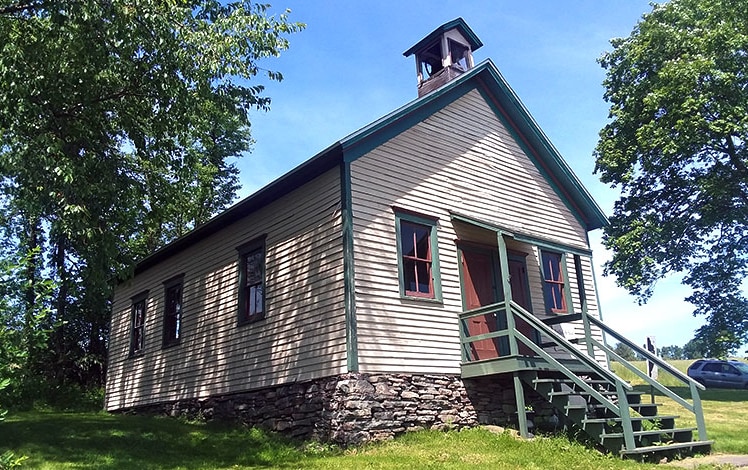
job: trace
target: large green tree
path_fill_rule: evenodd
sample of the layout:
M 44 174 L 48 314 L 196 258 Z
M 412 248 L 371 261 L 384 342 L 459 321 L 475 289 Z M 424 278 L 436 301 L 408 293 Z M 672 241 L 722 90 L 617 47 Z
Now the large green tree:
M 675 0 L 653 7 L 652 12 L 644 15 L 628 38 L 611 40 L 613 49 L 600 59 L 607 72 L 605 98 L 610 104 L 610 121 L 601 131 L 596 153 L 596 168 L 602 180 L 622 190 L 604 236 L 604 244 L 613 251 L 613 258 L 606 266 L 606 272 L 616 275 L 619 284 L 646 302 L 658 280 L 672 273 L 684 273 L 684 283 L 693 290 L 687 300 L 695 306 L 694 314 L 706 316 L 706 325 L 697 331 L 697 336 L 710 347 L 709 355 L 720 356 L 748 341 L 748 305 L 744 284 L 748 271 L 748 2 L 736 0 Z
M 112 288 L 117 279 L 127 275 L 134 261 L 211 217 L 233 201 L 238 184 L 237 168 L 231 163 L 251 146 L 248 113 L 251 109 L 267 109 L 269 102 L 255 76 L 261 73 L 273 81 L 282 79 L 279 73 L 261 68 L 268 57 L 276 56 L 288 47 L 287 35 L 304 26 L 289 21 L 286 15 L 272 16 L 266 6 L 245 0 L 232 2 L 213 0 L 0 0 L 0 202 L 3 246 L 16 257 L 27 257 L 17 298 L 13 303 L 22 319 L 38 309 L 38 288 L 45 278 L 53 278 L 56 288 L 44 327 L 52 330 L 48 351 L 36 359 L 40 373 L 65 381 L 73 377 L 84 383 L 100 383 L 103 375 Z

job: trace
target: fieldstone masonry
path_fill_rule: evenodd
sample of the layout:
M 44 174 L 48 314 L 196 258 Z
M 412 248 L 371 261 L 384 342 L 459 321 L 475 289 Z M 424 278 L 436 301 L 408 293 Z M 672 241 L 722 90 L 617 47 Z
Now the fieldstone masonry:
M 373 440 L 389 439 L 403 432 L 424 429 L 456 429 L 484 424 L 506 425 L 516 420 L 516 407 L 511 379 L 490 378 L 466 379 L 451 375 L 373 374 L 350 373 L 303 383 L 294 383 L 266 389 L 200 399 L 193 399 L 138 407 L 128 411 L 213 419 L 239 420 L 249 425 L 262 427 L 298 438 L 310 438 L 334 442 L 345 446 Z

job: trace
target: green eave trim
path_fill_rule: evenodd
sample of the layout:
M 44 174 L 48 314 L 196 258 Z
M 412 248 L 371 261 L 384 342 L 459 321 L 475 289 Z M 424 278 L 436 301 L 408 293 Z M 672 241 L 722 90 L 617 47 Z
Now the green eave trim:
M 581 217 L 586 230 L 590 231 L 608 225 L 607 217 L 543 131 L 495 66 L 489 59 L 478 65 L 484 72 L 477 79 L 490 96 L 484 96 L 492 104 L 499 107 L 497 114 L 499 118 L 509 119 L 516 132 L 515 137 L 520 137 L 517 143 L 526 145 L 536 152 L 528 152 L 528 156 L 540 158 L 540 168 L 550 183 L 560 192 L 563 199 L 570 204 L 577 217 Z
M 345 161 L 351 162 L 445 107 L 473 89 L 477 89 L 503 122 L 509 121 L 509 129 L 548 181 L 587 231 L 593 230 L 608 225 L 607 217 L 532 117 L 490 59 L 488 59 L 441 87 L 409 103 L 340 140 Z
M 461 222 L 475 226 L 498 234 L 505 235 L 518 241 L 528 243 L 539 247 L 567 253 L 590 257 L 592 254 L 592 250 L 567 245 L 551 240 L 518 232 L 514 229 L 510 229 L 493 223 L 450 211 L 450 215 L 452 220 Z
M 420 98 L 411 102 L 341 140 L 345 162 L 352 162 L 391 139 L 421 122 L 458 99 L 476 87 L 475 83 L 461 79 L 469 74 L 465 74 L 459 78 Z
M 462 18 L 459 17 L 438 27 L 424 38 L 403 53 L 406 58 L 411 55 L 423 47 L 431 44 L 431 43 L 445 32 L 451 29 L 457 29 L 470 44 L 471 50 L 474 51 L 483 46 L 483 44 L 477 36 Z

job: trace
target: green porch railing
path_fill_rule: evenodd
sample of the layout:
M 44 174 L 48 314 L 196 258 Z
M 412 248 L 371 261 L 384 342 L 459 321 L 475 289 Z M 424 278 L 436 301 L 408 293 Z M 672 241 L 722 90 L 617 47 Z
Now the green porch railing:
M 459 315 L 463 362 L 468 363 L 479 361 L 499 361 L 513 357 L 508 354 L 501 354 L 495 358 L 477 359 L 473 353 L 473 343 L 484 340 L 496 341 L 497 355 L 501 349 L 517 351 L 520 343 L 565 376 L 606 408 L 621 418 L 621 423 L 624 433 L 624 445 L 627 450 L 635 449 L 632 424 L 626 391 L 634 388 L 595 359 L 596 350 L 602 351 L 608 359 L 612 357 L 636 375 L 690 412 L 694 414 L 700 440 L 706 440 L 706 431 L 699 391 L 705 388 L 659 358 L 625 338 L 597 319 L 587 315 L 569 315 L 569 321 L 583 320 L 585 336 L 578 342 L 587 346 L 584 351 L 516 303 L 512 301 L 508 304 L 501 302 L 465 312 Z M 689 386 L 693 403 L 688 402 L 616 354 L 611 348 L 591 336 L 592 325 L 628 346 Z M 506 321 L 506 315 L 512 315 L 511 320 L 521 319 L 544 338 L 568 355 L 575 361 L 616 386 L 618 401 L 613 401 L 601 394 L 555 357 L 533 341 L 516 328 L 517 321 Z M 495 331 L 470 336 L 468 323 L 470 319 L 486 315 L 495 315 Z M 528 435 L 527 424 L 522 413 L 518 413 L 521 434 Z M 517 410 L 524 409 L 524 395 L 517 392 Z M 499 342 L 508 342 L 509 347 L 499 348 Z M 515 373 L 515 388 L 519 392 L 518 379 Z M 550 323 L 563 323 L 559 317 Z
M 599 328 L 603 332 L 629 347 L 639 354 L 670 374 L 682 383 L 688 386 L 692 402 L 690 403 L 656 380 L 650 377 L 638 368 L 615 353 L 613 349 L 590 336 L 585 338 L 586 342 L 605 352 L 608 359 L 613 358 L 637 376 L 693 414 L 696 422 L 698 435 L 700 440 L 706 440 L 707 436 L 703 410 L 699 391 L 707 390 L 704 386 L 689 377 L 662 359 L 624 337 L 596 318 L 587 315 L 585 321 Z
M 472 343 L 488 339 L 508 338 L 510 346 L 514 343 L 512 350 L 518 350 L 518 342 L 523 344 L 591 396 L 595 398 L 599 403 L 621 418 L 621 424 L 624 431 L 626 449 L 634 449 L 633 429 L 625 390 L 632 390 L 631 386 L 611 371 L 605 368 L 594 359 L 581 351 L 574 345 L 520 306 L 512 301 L 507 309 L 506 302 L 501 302 L 466 312 L 460 315 L 461 331 L 461 339 L 463 346 L 463 359 L 467 362 L 474 360 L 471 350 Z M 618 401 L 614 402 L 602 394 L 546 351 L 522 333 L 516 327 L 500 329 L 498 318 L 509 313 L 523 320 L 542 336 L 543 335 L 579 362 L 610 382 L 615 384 L 619 394 Z M 467 320 L 477 317 L 491 314 L 496 315 L 496 331 L 470 336 Z M 515 382 L 517 409 L 524 410 L 524 397 L 518 384 L 518 379 L 515 373 Z M 523 413 L 518 413 L 520 432 L 525 438 L 528 434 L 527 424 Z M 497 356 L 494 360 L 501 360 L 503 356 Z M 517 322 L 511 322 L 514 326 Z

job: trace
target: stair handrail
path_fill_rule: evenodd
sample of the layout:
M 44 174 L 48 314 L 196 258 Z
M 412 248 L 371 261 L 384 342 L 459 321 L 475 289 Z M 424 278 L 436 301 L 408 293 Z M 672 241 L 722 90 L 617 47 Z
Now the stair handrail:
M 602 366 L 592 357 L 584 352 L 580 351 L 577 347 L 515 302 L 511 300 L 509 314 L 516 314 L 525 321 L 529 323 L 548 337 L 585 365 L 589 367 L 597 374 L 616 386 L 618 403 L 613 402 L 586 383 L 582 379 L 537 345 L 514 327 L 514 338 L 518 339 L 548 362 L 553 364 L 556 368 L 593 397 L 601 404 L 620 417 L 624 433 L 624 445 L 627 450 L 636 449 L 631 418 L 629 411 L 629 404 L 626 390 L 633 390 L 632 386 L 613 372 Z
M 622 404 L 618 405 L 585 382 L 578 376 L 528 338 L 521 332 L 515 328 L 515 338 L 519 340 L 550 364 L 553 364 L 557 370 L 565 375 L 571 381 L 597 400 L 601 404 L 616 414 L 621 415 Z M 627 402 L 624 406 L 628 407 Z
M 591 342 L 602 349 L 606 354 L 615 356 L 621 364 L 637 375 L 650 385 L 656 388 L 689 411 L 693 413 L 696 421 L 699 439 L 703 441 L 707 440 L 706 425 L 699 390 L 706 390 L 706 387 L 689 377 L 649 351 L 632 342 L 594 317 L 588 315 L 588 321 L 601 329 L 604 333 L 609 334 L 619 341 L 657 365 L 675 377 L 688 386 L 693 404 L 689 403 L 659 382 L 653 379 L 632 364 L 622 358 L 608 346 L 590 337 Z
M 606 333 L 614 337 L 615 339 L 629 347 L 642 356 L 646 358 L 671 374 L 687 385 L 693 384 L 697 388 L 702 391 L 707 389 L 703 385 L 697 382 L 649 351 L 632 342 L 596 318 L 590 315 L 588 317 L 589 321 Z M 610 347 L 604 348 L 610 350 Z
M 681 397 L 676 394 L 666 386 L 648 376 L 648 375 L 632 364 L 623 358 L 611 348 L 591 337 L 592 344 L 615 358 L 621 364 L 647 383 L 678 403 L 689 411 L 694 412 L 693 406 Z
M 515 302 L 511 301 L 510 305 L 513 313 L 517 313 L 523 320 L 529 323 L 551 339 L 585 365 L 591 368 L 594 372 L 603 377 L 612 383 L 620 382 L 626 390 L 633 390 L 632 386 L 613 372 L 604 367 L 593 358 L 578 349 L 577 347 Z

